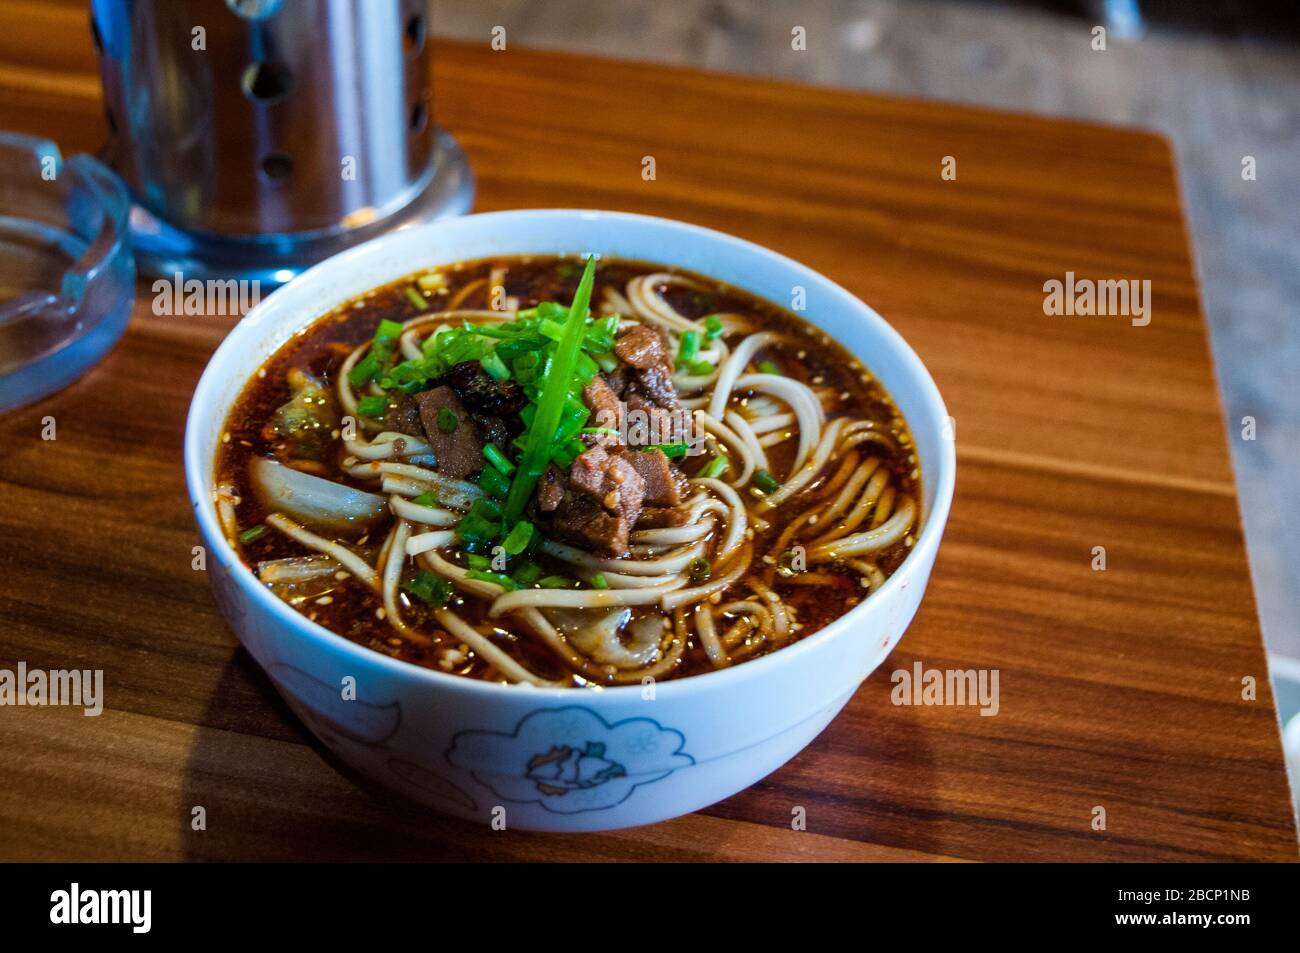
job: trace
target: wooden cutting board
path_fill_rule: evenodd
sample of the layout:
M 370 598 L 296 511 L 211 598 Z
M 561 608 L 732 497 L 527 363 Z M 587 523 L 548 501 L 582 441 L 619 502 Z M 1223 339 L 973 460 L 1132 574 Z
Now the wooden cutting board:
M 196 539 L 181 473 L 182 424 L 194 384 L 230 319 L 153 317 L 144 285 L 129 333 L 102 366 L 64 393 L 0 419 L 0 667 L 103 668 L 108 709 L 97 719 L 69 709 L 0 708 L 0 857 L 12 858 L 973 859 L 1296 859 L 1295 832 L 1219 406 L 1170 150 L 1150 133 L 571 56 L 438 43 L 435 114 L 465 145 L 479 178 L 478 210 L 559 205 L 628 210 L 677 218 L 735 233 L 803 261 L 856 293 L 897 326 L 933 372 L 955 418 L 959 468 L 955 506 L 924 605 L 898 650 L 861 688 L 842 715 L 798 757 L 749 790 L 696 815 L 652 827 L 584 837 L 487 831 L 376 796 L 345 777 L 289 714 L 223 623 L 189 552 Z M 51 136 L 68 151 L 95 150 L 105 133 L 83 4 L 12 3 L 0 13 L 0 127 Z M 1151 281 L 1151 321 L 1044 314 L 1045 281 L 1076 277 Z M 924 668 L 998 670 L 1000 709 L 891 705 L 891 671 Z M 191 830 L 192 807 L 206 808 L 207 831 Z M 57 420 L 57 440 L 40 439 L 45 416 Z M 794 808 L 806 809 L 807 831 L 790 829 Z M 655 180 L 642 179 L 644 157 L 654 157 Z M 1095 547 L 1105 547 L 1106 570 L 1094 570 Z

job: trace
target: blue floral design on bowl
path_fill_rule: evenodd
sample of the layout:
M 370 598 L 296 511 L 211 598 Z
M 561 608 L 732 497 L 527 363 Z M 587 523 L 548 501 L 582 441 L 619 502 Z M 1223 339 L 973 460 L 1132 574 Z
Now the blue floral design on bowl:
M 536 803 L 552 813 L 569 814 L 608 809 L 625 801 L 638 786 L 661 780 L 677 769 L 695 764 L 694 758 L 683 751 L 686 739 L 680 731 L 664 727 L 651 718 L 635 717 L 610 724 L 593 711 L 580 705 L 533 711 L 520 720 L 513 732 L 466 730 L 455 735 L 445 757 L 451 765 L 468 770 L 474 778 L 504 800 L 517 803 Z

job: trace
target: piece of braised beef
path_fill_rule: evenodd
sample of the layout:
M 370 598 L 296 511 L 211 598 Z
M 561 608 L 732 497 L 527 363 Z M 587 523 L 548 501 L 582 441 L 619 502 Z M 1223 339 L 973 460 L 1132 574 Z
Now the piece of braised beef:
M 485 463 L 482 451 L 486 441 L 479 428 L 451 387 L 444 385 L 420 393 L 415 397 L 426 437 L 436 458 L 436 470 L 442 475 L 457 479 L 462 479 L 482 469 Z
M 538 509 L 545 513 L 554 512 L 564 500 L 565 486 L 565 475 L 551 462 L 547 467 L 539 481 L 536 498 Z
M 619 398 L 606 379 L 602 375 L 596 375 L 585 387 L 583 393 L 584 401 L 592 412 L 590 420 L 592 426 L 613 429 L 617 429 L 619 420 Z
M 666 332 L 656 326 L 645 324 L 640 324 L 627 329 L 618 336 L 614 348 L 616 356 L 626 364 L 638 370 L 662 367 L 667 369 L 670 377 L 674 368 L 670 342 Z
M 412 396 L 398 391 L 395 397 L 390 396 L 390 405 L 384 421 L 384 429 L 422 438 L 425 436 L 421 420 L 419 405 Z
M 641 477 L 644 484 L 644 503 L 656 506 L 675 506 L 681 503 L 682 497 L 678 478 L 665 454 L 657 448 L 649 451 L 632 451 L 625 456 Z
M 686 506 L 664 506 L 646 505 L 642 509 L 635 529 L 672 528 L 684 526 L 688 522 L 690 511 Z
M 550 535 L 603 555 L 618 557 L 628 554 L 630 532 L 641 514 L 645 485 L 636 468 L 628 459 L 632 455 L 621 448 L 598 446 L 580 455 L 565 476 L 552 467 L 542 477 L 537 496 L 537 510 L 553 513 L 548 530 Z
M 488 374 L 477 360 L 455 364 L 440 381 L 449 385 L 469 412 L 504 417 L 515 415 L 527 404 L 527 396 L 519 385 L 512 380 L 498 381 Z

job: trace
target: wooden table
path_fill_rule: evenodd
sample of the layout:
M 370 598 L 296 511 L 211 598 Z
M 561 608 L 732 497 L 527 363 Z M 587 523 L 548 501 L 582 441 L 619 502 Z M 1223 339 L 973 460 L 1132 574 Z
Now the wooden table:
M 480 180 L 479 209 L 570 205 L 648 212 L 724 229 L 796 257 L 849 288 L 889 318 L 929 365 L 957 420 L 958 494 L 926 602 L 896 654 L 864 684 L 843 714 L 796 759 L 750 789 L 699 814 L 647 828 L 580 837 L 488 832 L 371 795 L 341 774 L 294 720 L 222 622 L 189 550 L 196 541 L 179 462 L 183 423 L 192 387 L 230 319 L 153 317 L 145 286 L 129 334 L 103 365 L 65 393 L 0 419 L 0 667 L 104 668 L 108 709 L 96 720 L 71 709 L 0 709 L 0 856 L 5 858 L 1052 859 L 1296 859 L 1297 845 L 1225 439 L 1169 149 L 1161 138 L 1138 132 L 523 50 L 494 54 L 486 46 L 437 46 L 437 114 L 467 148 Z M 94 149 L 104 133 L 83 5 L 17 2 L 0 12 L 0 127 L 53 136 L 68 151 Z M 890 673 L 920 660 L 927 668 L 998 669 L 1002 707 L 995 718 L 971 708 L 891 706 Z M 1045 316 L 1043 283 L 1068 271 L 1093 279 L 1151 279 L 1154 319 L 1144 328 L 1121 318 Z M 789 829 L 793 806 L 806 807 L 808 830 Z M 191 830 L 192 806 L 206 808 L 207 831 Z M 41 419 L 57 418 L 57 440 L 41 440 Z M 644 155 L 656 157 L 657 180 L 641 179 Z M 944 156 L 956 158 L 956 180 L 940 177 Z M 1092 569 L 1096 546 L 1106 548 L 1106 571 Z M 1097 806 L 1106 809 L 1106 830 L 1092 828 Z M 1243 699 L 1243 677 L 1255 679 L 1256 697 Z

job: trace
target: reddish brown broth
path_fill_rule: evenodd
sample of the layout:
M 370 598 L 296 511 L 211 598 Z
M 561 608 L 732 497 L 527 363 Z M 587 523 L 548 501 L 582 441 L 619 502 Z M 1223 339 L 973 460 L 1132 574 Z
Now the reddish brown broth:
M 785 310 L 732 287 L 688 271 L 626 260 L 604 259 L 597 270 L 592 309 L 602 300 L 605 286 L 622 291 L 631 277 L 665 270 L 689 277 L 706 291 L 667 287 L 663 296 L 683 315 L 697 319 L 713 313 L 737 313 L 798 343 L 761 350 L 754 360 L 773 360 L 784 374 L 816 387 L 828 387 L 842 397 L 827 415 L 869 419 L 899 440 L 899 454 L 884 459 L 896 488 L 920 500 L 920 472 L 907 426 L 889 398 L 858 360 L 818 329 Z M 406 294 L 415 277 L 409 276 L 350 301 L 321 317 L 282 346 L 246 385 L 227 418 L 216 460 L 217 481 L 232 484 L 241 500 L 236 512 L 241 531 L 260 525 L 266 516 L 249 482 L 248 463 L 253 455 L 272 456 L 275 444 L 262 431 L 277 408 L 291 397 L 286 375 L 293 368 L 307 368 L 333 391 L 338 370 L 353 347 L 371 339 L 381 319 L 402 322 L 425 313 Z M 441 630 L 428 607 L 416 600 L 404 612 L 408 622 L 435 639 L 428 647 L 403 640 L 380 616 L 381 599 L 352 579 L 333 586 L 324 605 L 318 593 L 295 608 L 321 625 L 368 648 L 420 665 L 447 670 L 436 662 L 439 651 L 460 641 Z M 518 257 L 470 261 L 443 268 L 447 291 L 430 296 L 431 310 L 488 308 L 487 278 L 493 268 L 504 268 L 504 290 L 525 308 L 546 300 L 566 303 L 572 299 L 582 267 L 576 258 Z M 864 591 L 857 573 L 842 566 L 825 567 L 840 583 L 831 587 L 798 585 L 786 581 L 760 561 L 786 523 L 807 508 L 801 504 L 804 491 L 768 515 L 772 528 L 755 536 L 755 560 L 747 572 L 760 575 L 795 610 L 800 627 L 795 638 L 807 638 L 861 601 Z M 487 619 L 478 600 L 454 600 L 454 609 L 527 667 L 547 678 L 584 682 L 548 650 L 525 635 L 516 636 Z M 271 529 L 252 542 L 236 542 L 241 558 L 255 572 L 260 561 L 307 554 L 305 547 Z M 661 678 L 686 676 L 713 669 L 698 645 L 689 644 L 678 667 Z M 382 523 L 361 539 L 344 539 L 372 563 L 392 523 Z M 902 543 L 877 555 L 876 564 L 889 576 L 906 556 L 916 528 Z M 450 671 L 491 680 L 501 680 L 496 670 L 470 652 L 464 662 Z M 767 450 L 774 474 L 788 472 L 797 442 L 790 440 Z M 328 477 L 363 487 L 338 470 L 333 460 Z M 565 572 L 564 566 L 539 558 L 548 571 Z M 685 464 L 688 475 L 702 464 L 697 461 Z M 726 338 L 733 348 L 740 334 Z

